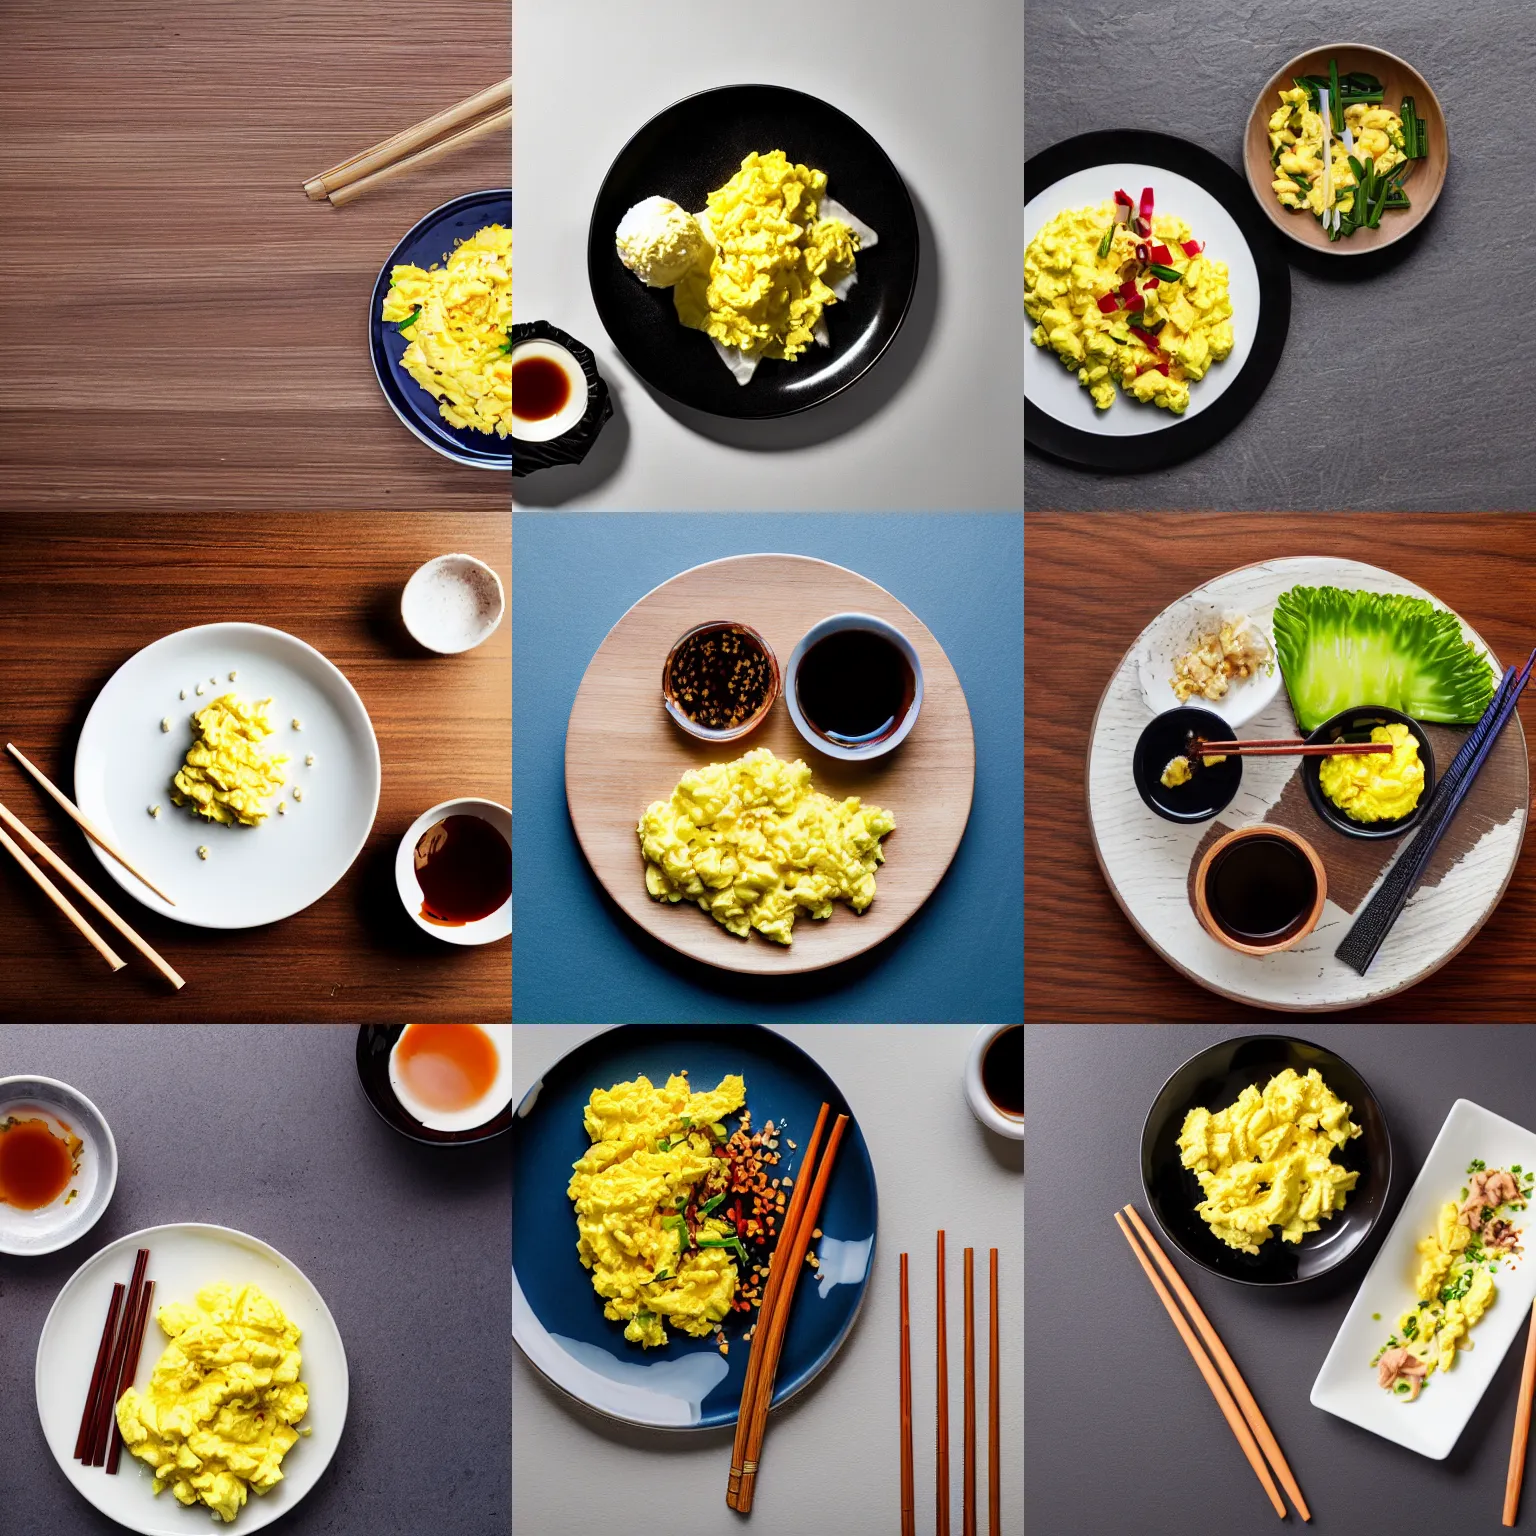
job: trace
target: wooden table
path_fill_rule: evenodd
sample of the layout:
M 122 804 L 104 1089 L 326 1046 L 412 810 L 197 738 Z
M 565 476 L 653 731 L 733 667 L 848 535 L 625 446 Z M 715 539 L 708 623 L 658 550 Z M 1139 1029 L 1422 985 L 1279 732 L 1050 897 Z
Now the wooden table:
M 276 509 L 505 508 L 508 476 L 456 467 L 413 438 L 392 415 L 370 370 L 366 329 L 372 282 L 398 239 L 426 212 L 462 192 L 511 184 L 510 142 L 483 141 L 339 209 L 307 200 L 300 183 L 340 160 L 509 74 L 511 5 L 499 0 L 437 0 L 428 11 L 400 0 L 253 0 L 204 6 L 181 0 L 83 0 L 67 8 L 39 0 L 9 0 L 4 9 L 5 86 L 0 93 L 0 332 L 5 338 L 7 387 L 0 394 L 0 509 L 100 506 Z
M 6 513 L 0 543 L 0 741 L 11 740 L 68 793 L 79 729 L 100 687 L 130 654 L 163 634 L 200 623 L 241 618 L 285 629 L 320 649 L 347 675 L 368 707 L 379 742 L 384 776 L 378 814 L 365 849 L 343 880 L 313 907 L 275 926 L 229 933 L 184 927 L 140 908 L 102 870 L 80 833 L 7 756 L 0 766 L 0 798 L 188 979 L 175 993 L 136 955 L 114 976 L 7 855 L 0 854 L 0 1021 L 495 1021 L 511 1017 L 511 961 L 508 943 L 466 949 L 442 944 L 413 925 L 394 890 L 393 861 L 396 843 L 419 812 L 455 796 L 482 796 L 508 805 L 511 791 L 511 624 L 461 657 L 436 657 L 415 646 L 398 621 L 399 590 L 416 566 L 438 553 L 465 551 L 491 564 L 510 593 L 510 509 L 495 513 L 275 513 L 254 519 L 122 512 Z
M 1229 1002 L 1184 979 L 1143 943 L 1110 895 L 1094 856 L 1081 798 L 1088 731 L 1102 685 L 1146 622 L 1181 594 L 1235 565 L 1300 553 L 1330 554 L 1380 564 L 1433 591 L 1477 629 L 1503 659 L 1523 659 L 1536 641 L 1536 517 L 1492 514 L 1041 514 L 1025 517 L 1026 921 L 1025 1015 L 1033 1022 L 1126 1022 L 1263 1021 L 1284 1029 L 1285 1016 Z M 1344 1020 L 1530 1021 L 1536 990 L 1536 955 L 1529 940 L 1536 917 L 1536 857 L 1528 841 L 1502 902 L 1472 942 L 1440 972 L 1398 998 L 1339 1014 Z M 1536 719 L 1536 702 L 1528 692 L 1521 709 L 1528 733 Z

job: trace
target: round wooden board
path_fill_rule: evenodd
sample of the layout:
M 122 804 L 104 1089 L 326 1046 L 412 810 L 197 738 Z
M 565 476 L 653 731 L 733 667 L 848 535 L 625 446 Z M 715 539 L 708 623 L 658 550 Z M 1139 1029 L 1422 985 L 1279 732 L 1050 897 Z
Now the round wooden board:
M 1159 818 L 1143 804 L 1132 781 L 1130 762 L 1136 739 L 1152 716 L 1138 676 L 1138 658 L 1154 620 L 1126 653 L 1099 702 L 1090 734 L 1087 773 L 1088 812 L 1096 855 L 1112 893 L 1138 932 L 1165 960 L 1200 985 L 1228 998 L 1282 1011 L 1318 1012 L 1350 1008 L 1406 990 L 1445 964 L 1473 937 L 1500 901 L 1518 859 L 1529 814 L 1529 775 L 1525 738 L 1517 715 L 1502 733 L 1414 893 L 1364 978 L 1333 954 L 1389 864 L 1414 836 L 1375 841 L 1350 838 L 1332 829 L 1313 811 L 1300 780 L 1300 758 L 1248 758 L 1234 802 L 1209 822 L 1183 826 Z M 1302 944 L 1283 953 L 1256 958 L 1233 951 L 1205 932 L 1190 902 L 1190 873 L 1210 842 L 1232 828 L 1263 821 L 1285 825 L 1311 842 L 1327 869 L 1329 890 L 1322 920 Z M 1266 624 L 1279 593 L 1294 585 L 1325 585 L 1436 598 L 1430 592 L 1375 566 L 1329 557 L 1301 557 L 1269 561 L 1228 572 L 1178 600 L 1239 610 Z M 1284 688 L 1239 733 L 1254 738 L 1299 734 Z M 1466 733 L 1464 729 L 1429 725 L 1439 772 L 1443 772 Z M 1463 620 L 1463 632 L 1499 666 L 1485 642 Z
M 565 763 L 568 807 L 578 840 L 597 877 L 621 909 L 659 941 L 706 964 L 742 973 L 780 975 L 811 971 L 839 963 L 871 948 L 906 923 L 939 884 L 964 834 L 973 792 L 974 743 L 969 712 L 958 677 L 937 641 L 915 615 L 876 583 L 834 564 L 795 555 L 761 554 L 730 557 L 684 571 L 641 598 L 611 629 L 584 673 L 568 722 Z M 648 804 L 667 797 L 684 772 L 711 762 L 727 761 L 758 747 L 769 747 L 782 759 L 802 758 L 813 768 L 813 787 L 837 798 L 853 795 L 893 811 L 897 828 L 884 839 L 886 862 L 877 869 L 877 897 L 861 916 L 840 901 L 825 922 L 799 916 L 788 948 L 753 933 L 745 941 L 732 936 L 693 902 L 665 903 L 648 896 L 636 828 Z M 763 725 L 737 742 L 712 746 L 689 737 L 670 721 L 662 705 L 660 683 L 664 659 L 677 637 L 697 622 L 720 618 L 746 623 L 763 635 L 784 667 L 798 639 L 819 619 L 839 611 L 867 612 L 899 626 L 918 650 L 924 674 L 924 697 L 918 721 L 906 741 L 886 757 L 867 763 L 845 763 L 815 752 L 795 730 L 781 696 Z

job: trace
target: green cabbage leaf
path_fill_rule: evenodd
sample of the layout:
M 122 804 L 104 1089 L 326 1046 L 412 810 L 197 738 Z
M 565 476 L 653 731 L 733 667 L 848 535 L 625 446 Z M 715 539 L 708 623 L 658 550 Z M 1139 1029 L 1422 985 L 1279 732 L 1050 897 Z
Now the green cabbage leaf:
M 1423 598 L 1299 585 L 1281 594 L 1274 613 L 1273 626 L 1279 663 L 1299 727 L 1307 733 L 1343 709 L 1363 705 L 1386 705 L 1424 722 L 1474 725 L 1491 701 L 1495 680 L 1490 662 L 1463 635 L 1457 616 Z

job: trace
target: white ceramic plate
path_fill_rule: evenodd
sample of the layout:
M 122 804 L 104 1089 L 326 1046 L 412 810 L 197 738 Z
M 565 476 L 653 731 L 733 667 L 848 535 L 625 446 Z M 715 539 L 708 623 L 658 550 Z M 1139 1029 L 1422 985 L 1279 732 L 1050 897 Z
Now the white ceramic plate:
M 1192 418 L 1211 405 L 1238 376 L 1256 339 L 1260 307 L 1259 271 L 1240 229 L 1226 208 L 1198 183 L 1163 167 L 1122 162 L 1092 167 L 1060 179 L 1024 206 L 1024 239 L 1026 247 L 1052 218 L 1065 209 L 1099 205 L 1121 187 L 1135 198 L 1146 185 L 1154 188 L 1155 211 L 1180 217 L 1206 246 L 1206 256 L 1228 264 L 1235 347 L 1227 359 L 1211 367 L 1205 378 L 1191 385 L 1189 406 L 1181 416 L 1119 395 L 1109 410 L 1099 411 L 1076 377 L 1049 348 L 1036 347 L 1028 338 L 1033 327 L 1025 322 L 1024 395 L 1030 402 L 1067 426 L 1106 436 L 1137 436 L 1155 432 Z
M 97 696 L 82 730 L 75 760 L 75 801 L 176 904 L 168 904 L 93 843 L 91 849 L 119 885 L 146 906 L 186 924 L 217 929 L 240 929 L 279 921 L 308 907 L 334 887 L 362 850 L 377 811 L 381 774 L 378 746 L 367 710 L 346 677 L 315 648 L 279 630 L 249 623 L 219 623 L 178 631 L 144 648 L 122 665 Z M 257 828 L 219 826 L 171 803 L 170 784 L 191 742 L 190 714 L 227 690 L 251 700 L 274 698 L 274 750 L 288 756 L 285 815 L 272 814 Z M 199 844 L 211 850 L 206 862 L 197 857 Z M 303 802 L 293 801 L 294 786 L 303 787 Z M 170 733 L 160 729 L 165 716 L 174 722 Z M 162 807 L 158 819 L 147 813 L 155 803 Z
M 1170 685 L 1175 660 L 1188 652 L 1199 635 L 1216 629 L 1225 620 L 1245 611 L 1213 600 L 1202 588 L 1170 605 L 1139 637 L 1135 649 L 1138 678 L 1149 711 L 1155 715 L 1181 706 Z M 1267 667 L 1248 679 L 1234 681 L 1221 699 L 1213 702 L 1197 695 L 1188 701 L 1189 706 L 1210 710 L 1235 728 L 1247 723 L 1278 695 L 1284 681 L 1276 660 Z M 1277 655 L 1272 622 L 1275 602 L 1271 599 L 1246 616 L 1265 634 L 1272 658 Z
M 299 1428 L 310 1427 L 283 1460 L 284 1479 L 268 1495 L 251 1495 L 233 1527 L 246 1533 L 271 1525 L 312 1490 L 335 1453 L 346 1417 L 350 1384 L 344 1347 L 332 1316 L 315 1287 L 291 1261 L 257 1238 L 220 1226 L 192 1223 L 158 1226 L 125 1236 L 96 1253 L 68 1281 L 52 1307 L 39 1339 L 35 1377 L 38 1409 L 46 1441 L 68 1480 L 97 1509 L 139 1536 L 180 1536 L 221 1526 L 204 1507 L 192 1511 L 179 1505 L 168 1490 L 154 1497 L 150 1469 L 123 1450 L 116 1477 L 72 1459 L 80 1418 L 114 1284 L 129 1282 L 138 1248 L 150 1249 L 147 1277 L 155 1281 L 154 1310 L 171 1300 L 190 1301 L 200 1287 L 219 1281 L 255 1283 L 278 1303 L 301 1331 L 302 1379 L 309 1388 L 310 1409 Z M 166 1343 L 151 1315 L 134 1384 L 143 1390 Z
M 1458 1197 L 1473 1159 L 1482 1159 L 1490 1169 L 1518 1164 L 1526 1171 L 1536 1168 L 1536 1134 L 1469 1101 L 1457 1099 L 1396 1219 L 1362 1284 L 1316 1379 L 1310 1396 L 1311 1404 L 1430 1458 L 1443 1459 L 1450 1453 L 1517 1335 L 1525 1329 L 1536 1292 L 1536 1205 L 1517 1220 L 1526 1250 L 1512 1268 L 1505 1262 L 1494 1276 L 1496 1299 L 1469 1335 L 1474 1347 L 1458 1354 L 1452 1370 L 1430 1374 L 1418 1398 L 1410 1403 L 1380 1388 L 1370 1362 L 1390 1334 L 1397 1317 L 1415 1301 L 1416 1242 L 1434 1230 L 1440 1206 Z
M 0 1079 L 0 1122 L 9 1117 L 43 1119 L 56 1134 L 71 1130 L 82 1142 L 78 1173 L 57 1200 L 37 1210 L 27 1211 L 0 1203 L 0 1252 L 26 1256 L 55 1252 L 78 1239 L 98 1221 L 112 1199 L 118 1170 L 116 1144 L 105 1118 L 89 1098 L 67 1084 L 45 1077 L 17 1076 Z

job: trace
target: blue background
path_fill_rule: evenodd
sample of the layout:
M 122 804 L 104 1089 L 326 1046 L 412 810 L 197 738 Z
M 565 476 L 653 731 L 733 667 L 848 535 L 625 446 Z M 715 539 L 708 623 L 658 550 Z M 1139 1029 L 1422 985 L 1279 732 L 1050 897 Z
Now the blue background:
M 1021 514 L 643 514 L 517 513 L 513 533 L 514 777 L 513 1018 L 525 1022 L 1008 1022 L 1022 1018 L 1023 521 Z M 654 941 L 612 904 L 588 866 L 569 823 L 564 790 L 564 732 L 580 678 L 609 629 L 643 594 L 684 569 L 725 556 L 766 551 L 797 553 L 846 565 L 885 587 L 923 621 L 944 648 L 966 691 L 976 740 L 975 792 L 968 828 L 948 873 L 928 902 L 894 936 L 857 958 L 822 971 L 782 978 L 738 975 L 702 965 Z

